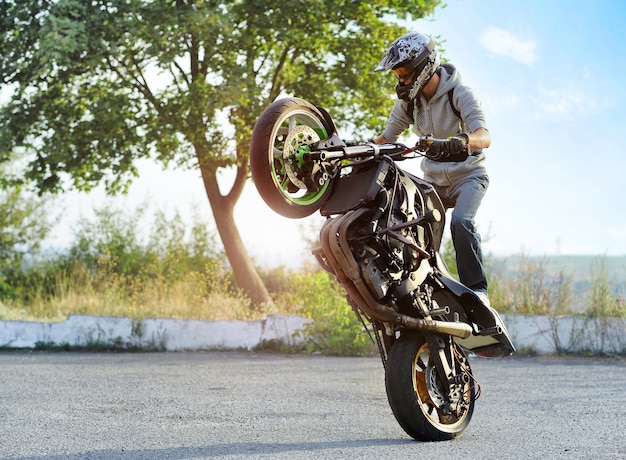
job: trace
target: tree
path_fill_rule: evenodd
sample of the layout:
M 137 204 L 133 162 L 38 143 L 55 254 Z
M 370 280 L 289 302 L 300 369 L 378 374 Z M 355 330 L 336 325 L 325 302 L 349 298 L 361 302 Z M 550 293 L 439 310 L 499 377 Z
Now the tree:
M 164 164 L 199 168 L 222 242 L 238 283 L 256 303 L 271 300 L 245 250 L 233 218 L 234 207 L 249 176 L 248 155 L 250 133 L 261 110 L 279 96 L 288 94 L 302 97 L 330 109 L 336 120 L 348 120 L 363 133 L 381 129 L 391 105 L 388 76 L 371 72 L 390 41 L 407 31 L 391 19 L 417 17 L 431 13 L 440 0 L 349 1 L 251 0 L 211 1 L 195 0 L 0 0 L 0 84 L 12 86 L 11 99 L 0 110 L 0 159 L 18 149 L 30 155 L 26 178 L 40 191 L 62 191 L 70 185 L 83 191 L 103 182 L 110 192 L 123 192 L 137 172 L 133 160 L 152 157 Z M 227 167 L 236 168 L 236 178 L 227 193 L 220 192 L 217 172 Z

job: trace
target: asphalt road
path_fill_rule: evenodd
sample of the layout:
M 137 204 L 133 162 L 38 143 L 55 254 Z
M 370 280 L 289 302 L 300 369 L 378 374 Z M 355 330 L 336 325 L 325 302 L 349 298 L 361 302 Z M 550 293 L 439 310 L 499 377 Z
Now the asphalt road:
M 439 443 L 422 443 L 410 440 L 397 424 L 386 401 L 383 368 L 378 358 L 337 358 L 317 356 L 290 356 L 233 352 L 104 354 L 0 352 L 0 459 L 136 459 L 269 458 L 276 459 L 335 458 L 384 459 L 389 458 L 526 459 L 607 459 L 626 458 L 626 363 L 622 360 L 583 360 L 536 358 L 472 359 L 471 364 L 483 391 L 467 431 L 457 440 Z

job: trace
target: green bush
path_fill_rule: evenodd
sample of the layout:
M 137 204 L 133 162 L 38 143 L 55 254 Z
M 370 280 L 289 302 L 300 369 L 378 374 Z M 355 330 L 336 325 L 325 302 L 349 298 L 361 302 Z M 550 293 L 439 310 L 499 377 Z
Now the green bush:
M 30 263 L 31 259 L 38 254 L 41 244 L 51 229 L 52 223 L 48 213 L 49 205 L 51 201 L 49 196 L 37 197 L 23 190 L 19 187 L 13 186 L 12 188 L 0 190 L 0 300 L 14 297 L 21 294 L 21 286 L 15 283 L 15 279 L 20 277 L 26 264 Z M 0 176 L 4 177 L 10 174 L 9 166 L 0 163 Z
M 372 342 L 367 333 L 363 331 L 363 327 L 348 303 L 343 289 L 327 272 L 319 270 L 309 274 L 303 273 L 296 275 L 293 280 L 293 297 L 301 302 L 298 314 L 314 320 L 303 329 L 303 336 L 305 340 L 305 350 L 309 353 L 319 352 L 327 355 L 365 356 L 372 353 Z

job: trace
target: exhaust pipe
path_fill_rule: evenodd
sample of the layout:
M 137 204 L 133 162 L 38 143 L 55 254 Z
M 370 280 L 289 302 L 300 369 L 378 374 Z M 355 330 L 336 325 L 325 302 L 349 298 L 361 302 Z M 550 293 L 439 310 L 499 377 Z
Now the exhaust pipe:
M 472 327 L 468 324 L 461 322 L 449 322 L 434 320 L 425 320 L 401 315 L 402 317 L 399 322 L 401 322 L 407 328 L 449 335 L 463 339 L 469 338 L 473 332 Z

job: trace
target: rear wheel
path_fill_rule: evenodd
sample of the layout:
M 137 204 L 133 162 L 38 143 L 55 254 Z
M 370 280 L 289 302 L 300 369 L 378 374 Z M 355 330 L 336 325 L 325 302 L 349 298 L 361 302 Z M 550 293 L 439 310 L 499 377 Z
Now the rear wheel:
M 462 433 L 469 423 L 472 416 L 476 394 L 474 382 L 467 357 L 459 347 L 454 344 L 452 350 L 453 362 L 451 367 L 454 374 L 451 395 L 448 394 L 447 385 L 443 384 L 436 369 L 435 358 L 428 343 L 421 334 L 405 333 L 393 345 L 389 353 L 386 369 L 386 387 L 389 403 L 398 422 L 408 435 L 418 440 L 425 441 L 439 441 L 453 439 Z
M 329 195 L 331 188 L 331 179 L 318 163 L 306 160 L 305 155 L 309 150 L 308 146 L 332 135 L 332 128 L 319 110 L 309 102 L 296 98 L 284 98 L 276 101 L 265 110 L 257 121 L 252 134 L 250 152 L 250 163 L 253 181 L 259 193 L 268 206 L 281 215 L 291 218 L 300 218 L 308 216 L 318 210 Z

